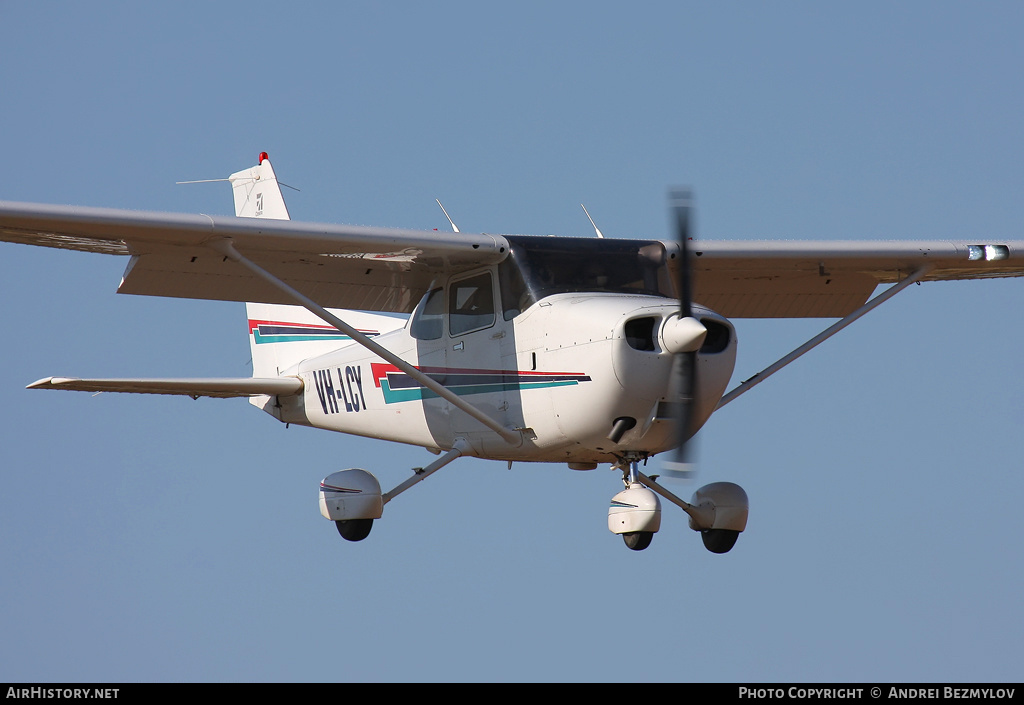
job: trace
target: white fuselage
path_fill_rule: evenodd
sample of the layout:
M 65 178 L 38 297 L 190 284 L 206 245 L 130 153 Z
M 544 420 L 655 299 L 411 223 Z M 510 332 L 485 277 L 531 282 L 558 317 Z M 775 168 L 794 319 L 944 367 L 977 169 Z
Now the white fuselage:
M 664 322 L 678 315 L 678 303 L 664 297 L 605 293 L 562 293 L 545 298 L 506 320 L 500 311 L 489 324 L 454 336 L 447 325 L 439 336 L 426 340 L 413 337 L 409 325 L 375 337 L 375 342 L 400 356 L 506 427 L 522 430 L 523 442 L 513 445 L 356 343 L 313 357 L 282 373 L 299 375 L 305 386 L 302 396 L 280 399 L 280 405 L 263 407 L 282 421 L 437 449 L 450 449 L 458 437 L 466 440 L 475 455 L 494 459 L 578 463 L 608 462 L 627 451 L 650 455 L 672 447 L 672 425 L 664 413 L 674 357 L 662 349 L 658 336 Z M 697 428 L 710 416 L 732 375 L 736 350 L 735 331 L 726 319 L 698 306 L 693 315 L 714 328 L 698 357 L 700 385 L 695 413 Z M 608 438 L 615 420 L 624 417 L 636 422 L 616 443 Z

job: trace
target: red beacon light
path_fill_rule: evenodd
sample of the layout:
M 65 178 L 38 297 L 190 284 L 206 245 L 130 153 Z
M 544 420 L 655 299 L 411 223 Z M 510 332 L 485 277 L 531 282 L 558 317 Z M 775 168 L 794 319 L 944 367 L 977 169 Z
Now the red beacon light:
M 268 160 L 269 158 L 268 153 L 262 151 L 259 155 L 258 163 L 261 164 L 264 160 Z

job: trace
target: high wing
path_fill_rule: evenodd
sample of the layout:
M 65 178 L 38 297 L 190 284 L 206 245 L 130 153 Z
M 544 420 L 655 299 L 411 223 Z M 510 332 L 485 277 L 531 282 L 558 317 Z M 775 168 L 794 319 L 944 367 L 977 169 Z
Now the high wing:
M 288 396 L 300 394 L 303 390 L 303 381 L 297 377 L 257 378 L 179 378 L 157 379 L 91 379 L 48 377 L 28 385 L 27 389 L 52 389 L 94 392 L 113 392 L 182 395 L 194 398 L 203 397 L 226 398 L 264 395 L 275 396 Z
M 326 307 L 409 313 L 433 282 L 449 274 L 497 262 L 507 256 L 508 244 L 501 236 L 305 223 L 292 221 L 164 213 L 20 203 L 0 202 L 0 241 L 13 242 L 91 252 L 131 256 L 117 292 L 122 293 L 233 301 L 292 304 L 282 293 L 210 246 L 228 238 L 239 252 Z
M 699 241 L 693 243 L 691 262 L 694 281 L 694 299 L 729 318 L 789 318 L 846 316 L 864 304 L 878 285 L 897 282 L 925 267 L 921 281 L 931 281 L 1024 276 L 1024 241 L 979 241 Z
M 292 300 L 216 249 L 216 242 L 228 239 L 238 251 L 324 307 L 409 313 L 431 285 L 447 276 L 504 260 L 510 250 L 508 240 L 498 235 L 392 229 L 251 218 L 143 212 L 109 209 L 0 202 L 0 241 L 131 256 L 118 292 L 172 297 L 291 304 Z M 879 284 L 894 283 L 925 267 L 924 281 L 1024 276 L 1024 241 L 976 241 L 699 241 L 693 243 L 694 299 L 729 318 L 845 317 L 864 303 Z M 679 244 L 663 242 L 671 268 Z M 593 239 L 595 249 L 608 241 Z

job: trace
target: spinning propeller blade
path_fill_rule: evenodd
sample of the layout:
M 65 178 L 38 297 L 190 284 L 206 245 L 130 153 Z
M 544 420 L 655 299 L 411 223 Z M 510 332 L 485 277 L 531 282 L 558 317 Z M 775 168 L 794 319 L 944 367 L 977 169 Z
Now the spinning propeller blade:
M 676 352 L 669 392 L 672 406 L 675 426 L 674 435 L 676 447 L 670 458 L 662 462 L 662 476 L 680 479 L 692 479 L 696 469 L 693 460 L 692 438 L 695 432 L 694 408 L 698 395 L 697 355 L 700 345 L 693 349 Z M 692 194 L 688 189 L 676 189 L 669 193 L 669 203 L 680 247 L 680 260 L 678 271 L 677 289 L 680 297 L 680 320 L 692 319 L 692 285 L 690 253 Z

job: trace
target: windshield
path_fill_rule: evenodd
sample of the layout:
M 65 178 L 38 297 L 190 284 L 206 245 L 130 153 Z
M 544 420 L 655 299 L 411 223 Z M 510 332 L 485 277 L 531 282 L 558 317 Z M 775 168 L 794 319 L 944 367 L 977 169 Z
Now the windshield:
M 534 303 L 552 294 L 570 292 L 604 292 L 674 296 L 666 263 L 665 247 L 658 241 L 638 240 L 556 238 L 506 236 L 511 248 L 510 256 L 499 266 L 503 310 L 507 321 Z

